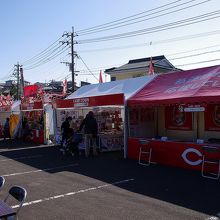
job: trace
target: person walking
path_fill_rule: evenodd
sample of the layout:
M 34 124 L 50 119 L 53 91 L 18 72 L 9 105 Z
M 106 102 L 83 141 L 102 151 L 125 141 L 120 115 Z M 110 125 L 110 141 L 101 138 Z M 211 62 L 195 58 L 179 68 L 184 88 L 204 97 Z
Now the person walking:
M 4 125 L 4 141 L 6 138 L 10 138 L 10 131 L 9 118 L 6 118 L 6 121 Z
M 93 155 L 96 156 L 97 154 L 97 146 L 96 142 L 97 138 L 98 128 L 97 122 L 92 111 L 90 111 L 86 116 L 82 122 L 80 126 L 80 132 L 84 127 L 85 141 L 85 156 L 88 157 L 90 152 L 90 147 L 93 147 Z

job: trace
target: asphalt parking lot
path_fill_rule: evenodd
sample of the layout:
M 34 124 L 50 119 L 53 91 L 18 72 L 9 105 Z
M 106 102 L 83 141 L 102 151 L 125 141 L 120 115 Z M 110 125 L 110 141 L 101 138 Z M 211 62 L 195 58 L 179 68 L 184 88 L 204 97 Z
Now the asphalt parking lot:
M 121 152 L 107 153 L 103 153 L 95 157 L 86 158 L 82 156 L 77 157 L 63 156 L 57 147 L 53 146 L 37 146 L 28 144 L 11 142 L 4 143 L 0 140 L 0 175 L 4 176 L 6 180 L 5 186 L 0 193 L 0 198 L 4 199 L 9 188 L 13 185 L 20 185 L 26 188 L 28 193 L 27 199 L 19 214 L 19 219 L 26 220 L 33 220 L 56 219 L 58 220 L 67 219 L 147 219 L 188 220 L 192 219 L 213 220 L 219 219 L 220 213 L 220 181 L 213 180 L 202 178 L 200 173 L 195 171 L 182 170 L 177 168 L 154 165 L 147 167 L 139 166 L 136 161 L 124 160 Z

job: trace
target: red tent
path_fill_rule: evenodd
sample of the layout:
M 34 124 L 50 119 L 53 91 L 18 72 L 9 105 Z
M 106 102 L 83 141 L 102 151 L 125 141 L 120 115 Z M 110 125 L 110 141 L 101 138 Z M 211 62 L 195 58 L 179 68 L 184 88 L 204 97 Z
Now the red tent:
M 192 169 L 200 170 L 204 177 L 204 169 L 209 172 L 214 173 L 214 178 L 219 178 L 220 174 L 220 146 L 219 142 L 220 122 L 220 65 L 209 67 L 185 71 L 181 71 L 160 75 L 155 78 L 127 101 L 130 113 L 129 118 L 130 135 L 128 139 L 128 157 L 134 159 L 141 159 L 141 148 L 143 140 L 147 142 L 147 153 L 152 156 L 144 160 L 149 160 L 148 165 L 152 162 Z M 216 160 L 215 167 L 210 168 L 209 165 L 212 158 L 210 160 L 209 150 L 212 149 L 212 156 Z M 150 117 L 147 113 L 154 110 L 154 114 Z
M 219 102 L 220 100 L 220 65 L 216 66 L 184 71 L 180 72 L 180 71 L 167 74 L 160 75 L 147 85 L 140 91 L 135 95 L 128 100 L 128 105 L 139 105 L 144 104 L 161 105 L 186 103 Z

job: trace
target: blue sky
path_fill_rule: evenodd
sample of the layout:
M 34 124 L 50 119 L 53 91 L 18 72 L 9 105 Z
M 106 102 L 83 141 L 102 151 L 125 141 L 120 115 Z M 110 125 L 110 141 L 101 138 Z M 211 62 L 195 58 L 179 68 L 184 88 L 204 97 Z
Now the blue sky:
M 1 32 L 0 49 L 1 53 L 0 64 L 0 82 L 9 79 L 10 71 L 18 61 L 21 65 L 26 60 L 31 58 L 46 48 L 60 37 L 66 31 L 71 31 L 71 27 L 74 26 L 76 32 L 81 30 L 112 21 L 158 7 L 169 3 L 173 3 L 176 0 L 113 0 L 109 1 L 99 0 L 88 1 L 64 0 L 60 1 L 56 0 L 2 0 L 0 3 L 0 22 Z M 161 41 L 191 35 L 220 30 L 219 22 L 220 18 L 216 18 L 208 21 L 165 31 L 117 40 L 85 44 L 77 44 L 75 48 L 78 53 L 97 78 L 99 70 L 127 63 L 131 59 L 160 55 L 164 54 L 173 64 L 183 69 L 188 69 L 206 66 L 217 65 L 220 61 L 210 62 L 204 63 L 203 61 L 216 59 L 220 59 L 220 51 L 219 33 L 208 36 L 184 40 L 172 41 L 165 43 L 161 43 Z M 218 10 L 220 10 L 220 0 L 196 0 L 192 1 L 188 0 L 181 1 L 176 1 L 174 5 L 186 3 L 181 8 L 203 2 L 204 3 L 175 13 L 127 26 L 103 32 L 96 33 L 91 35 L 79 36 L 75 40 L 80 40 L 106 36 L 148 28 L 196 16 Z M 25 79 L 33 82 L 39 81 L 44 82 L 48 82 L 53 79 L 58 80 L 65 78 L 69 73 L 68 67 L 59 62 L 70 62 L 70 57 L 67 51 L 54 60 L 38 67 L 28 70 L 24 70 L 24 75 Z M 82 61 L 77 59 L 76 62 L 76 70 L 81 71 L 76 78 L 77 83 L 81 80 L 96 83 L 97 81 L 86 69 Z M 132 46 L 125 49 L 111 49 L 99 51 L 93 51 L 108 48 L 123 47 Z M 177 59 L 178 57 L 189 56 L 193 54 L 202 54 L 200 55 Z M 200 64 L 188 65 L 180 65 L 201 62 Z M 139 43 L 143 46 L 133 47 Z

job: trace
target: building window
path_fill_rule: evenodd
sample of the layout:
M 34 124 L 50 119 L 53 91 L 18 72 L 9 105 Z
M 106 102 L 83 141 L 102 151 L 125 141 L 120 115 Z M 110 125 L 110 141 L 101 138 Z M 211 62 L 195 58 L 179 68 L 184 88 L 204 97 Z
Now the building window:
M 116 81 L 116 77 L 115 76 L 111 76 L 111 81 Z

